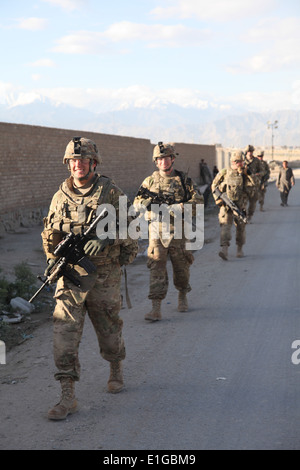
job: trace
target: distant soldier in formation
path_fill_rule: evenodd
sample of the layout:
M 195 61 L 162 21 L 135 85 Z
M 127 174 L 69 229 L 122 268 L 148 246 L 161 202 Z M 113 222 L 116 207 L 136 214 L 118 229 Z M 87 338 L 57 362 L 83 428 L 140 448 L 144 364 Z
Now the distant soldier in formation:
M 270 177 L 270 168 L 268 164 L 264 159 L 264 151 L 260 151 L 262 152 L 256 156 L 260 161 L 262 170 L 262 174 L 259 188 L 258 193 L 258 200 L 260 207 L 260 211 L 263 212 L 264 210 L 264 203 L 266 191 L 267 191 L 268 181 Z
M 287 161 L 283 161 L 282 166 L 278 175 L 276 185 L 280 192 L 281 202 L 281 206 L 285 207 L 288 206 L 288 201 L 289 193 L 291 189 L 295 184 L 295 180 L 294 175 L 292 169 L 288 166 L 288 162 Z
M 258 199 L 259 190 L 262 176 L 264 172 L 259 159 L 253 155 L 255 149 L 252 145 L 248 145 L 248 146 L 245 150 L 245 168 L 248 175 L 251 175 L 255 183 L 256 184 L 252 187 L 247 188 L 248 193 L 249 203 L 247 212 L 248 222 L 250 222 L 254 214 L 256 207 L 256 203 Z
M 183 312 L 188 310 L 187 294 L 192 289 L 189 282 L 190 276 L 190 267 L 194 259 L 192 253 L 186 249 L 186 239 L 184 235 L 180 238 L 174 238 L 174 219 L 171 215 L 168 237 L 163 230 L 163 220 L 159 220 L 159 234 L 154 229 L 155 214 L 151 210 L 152 204 L 164 204 L 169 205 L 173 198 L 172 204 L 179 204 L 184 215 L 184 205 L 192 203 L 194 211 L 196 204 L 203 203 L 203 197 L 199 194 L 190 178 L 182 172 L 173 168 L 175 160 L 175 148 L 172 144 L 159 142 L 154 148 L 153 155 L 153 160 L 158 170 L 144 180 L 134 201 L 134 205 L 138 211 L 142 207 L 147 208 L 147 218 L 149 222 L 149 241 L 147 266 L 150 270 L 150 286 L 148 298 L 152 301 L 152 310 L 145 315 L 145 320 L 155 322 L 162 319 L 161 310 L 161 304 L 167 293 L 168 287 L 167 259 L 169 255 L 172 264 L 174 285 L 179 292 L 178 297 L 178 311 Z M 154 196 L 160 197 L 159 202 Z M 152 196 L 146 193 L 151 192 Z
M 217 177 L 216 176 L 219 172 L 219 171 L 216 165 L 214 165 L 213 170 L 213 178 Z
M 206 188 L 205 189 L 203 193 L 204 201 L 204 206 L 207 207 L 209 198 L 211 191 L 211 184 L 213 180 L 213 175 L 210 169 L 204 159 L 201 159 L 200 168 L 200 184 L 204 186 Z
M 222 193 L 226 193 L 229 199 L 242 211 L 246 210 L 249 192 L 256 187 L 256 182 L 251 174 L 249 175 L 246 168 L 244 168 L 243 153 L 241 150 L 233 153 L 230 160 L 230 167 L 221 170 L 215 178 L 212 184 L 212 191 L 216 204 L 220 207 L 219 216 L 219 221 L 221 230 L 220 239 L 221 250 L 218 255 L 224 260 L 228 260 L 228 247 L 230 246 L 232 225 L 234 224 L 236 228 L 236 233 L 237 257 L 244 257 L 243 246 L 246 241 L 246 224 L 235 217 L 231 209 L 225 204 L 222 199 L 213 193 L 217 187 Z

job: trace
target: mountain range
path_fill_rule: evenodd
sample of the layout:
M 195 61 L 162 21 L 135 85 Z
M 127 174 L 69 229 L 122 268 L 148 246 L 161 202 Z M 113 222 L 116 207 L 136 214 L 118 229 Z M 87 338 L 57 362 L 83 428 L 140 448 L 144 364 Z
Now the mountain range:
M 154 144 L 158 141 L 168 141 L 203 144 L 220 144 L 224 147 L 235 147 L 242 148 L 251 143 L 255 146 L 268 147 L 272 145 L 272 133 L 274 146 L 300 146 L 300 111 L 292 110 L 284 110 L 269 113 L 247 112 L 241 109 L 230 110 L 226 109 L 222 110 L 212 106 L 203 109 L 188 107 L 183 107 L 165 102 L 151 108 L 130 107 L 124 109 L 107 112 L 95 112 L 55 102 L 43 97 L 39 97 L 29 104 L 17 105 L 0 104 L 0 121 L 5 122 L 87 131 L 150 139 Z M 278 120 L 278 128 L 272 130 L 267 123 L 273 123 Z

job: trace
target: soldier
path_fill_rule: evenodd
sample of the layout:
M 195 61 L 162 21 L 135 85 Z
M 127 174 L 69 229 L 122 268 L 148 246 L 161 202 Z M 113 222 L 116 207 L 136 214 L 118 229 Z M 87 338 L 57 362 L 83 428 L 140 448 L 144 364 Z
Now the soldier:
M 162 223 L 160 223 L 159 234 L 156 239 L 154 232 L 154 225 L 151 221 L 153 213 L 149 210 L 153 200 L 142 192 L 143 187 L 162 197 L 167 195 L 174 198 L 174 203 L 180 203 L 181 210 L 184 210 L 184 204 L 192 204 L 194 212 L 196 204 L 203 203 L 203 198 L 196 190 L 191 179 L 182 172 L 174 169 L 173 167 L 175 160 L 175 149 L 173 145 L 160 142 L 154 147 L 153 158 L 158 170 L 144 180 L 134 201 L 134 205 L 138 211 L 142 207 L 147 207 L 149 224 L 149 236 L 148 259 L 147 266 L 150 270 L 150 286 L 148 298 L 152 300 L 152 309 L 149 313 L 145 315 L 145 320 L 153 322 L 161 320 L 161 302 L 166 296 L 168 287 L 167 258 L 169 254 L 173 269 L 173 279 L 175 287 L 179 291 L 178 298 L 178 311 L 183 312 L 188 311 L 188 304 L 186 294 L 192 289 L 189 283 L 190 273 L 190 266 L 193 262 L 193 256 L 191 252 L 187 250 L 185 246 L 186 240 L 183 233 L 181 239 L 174 238 L 174 219 L 170 216 L 169 236 L 166 238 L 162 232 Z
M 200 185 L 204 187 L 205 188 L 203 193 L 204 201 L 204 207 L 207 207 L 209 198 L 211 191 L 211 184 L 213 179 L 213 175 L 204 159 L 201 159 L 200 168 Z
M 264 151 L 260 151 L 262 152 L 256 156 L 260 161 L 262 169 L 262 175 L 258 192 L 258 200 L 260 207 L 260 211 L 264 213 L 264 203 L 266 191 L 267 191 L 268 181 L 270 177 L 270 168 L 267 162 L 263 159 L 264 157 Z
M 85 316 L 87 311 L 97 335 L 101 356 L 110 363 L 110 376 L 108 382 L 108 391 L 112 393 L 120 392 L 123 388 L 122 361 L 125 357 L 125 348 L 122 333 L 123 322 L 119 315 L 121 304 L 120 286 L 121 278 L 121 266 L 132 262 L 137 253 L 137 242 L 128 238 L 111 240 L 107 246 L 107 240 L 101 240 L 94 233 L 92 237 L 85 245 L 84 251 L 98 269 L 90 275 L 78 265 L 72 266 L 81 281 L 81 288 L 77 287 L 63 276 L 58 279 L 55 294 L 56 304 L 53 316 L 53 336 L 54 358 L 57 369 L 54 377 L 60 381 L 62 393 L 60 402 L 48 411 L 48 418 L 54 420 L 65 419 L 68 414 L 76 411 L 77 403 L 75 396 L 75 381 L 80 380 L 80 365 L 78 357 L 78 349 L 82 334 Z M 47 276 L 55 262 L 54 248 L 68 232 L 81 233 L 87 228 L 95 216 L 98 206 L 105 203 L 114 206 L 118 218 L 118 208 L 119 198 L 123 193 L 110 178 L 95 173 L 97 163 L 101 165 L 102 159 L 93 140 L 81 137 L 75 137 L 67 145 L 63 160 L 68 166 L 71 175 L 53 196 L 48 215 L 44 220 L 44 229 L 42 233 L 43 246 L 47 259 L 48 266 L 45 272 Z
M 221 250 L 218 255 L 224 260 L 228 260 L 228 248 L 230 245 L 232 224 L 234 223 L 236 227 L 236 234 L 237 256 L 240 258 L 244 256 L 242 248 L 246 241 L 246 227 L 244 222 L 235 218 L 233 213 L 225 203 L 213 193 L 217 187 L 222 193 L 226 193 L 229 198 L 236 204 L 241 211 L 245 210 L 248 198 L 249 190 L 254 187 L 256 183 L 251 175 L 247 175 L 247 170 L 244 168 L 243 155 L 242 151 L 237 151 L 231 156 L 230 163 L 230 168 L 226 168 L 220 171 L 212 183 L 212 191 L 216 204 L 220 207 L 219 216 L 219 221 L 221 229 L 220 240 Z
M 253 153 L 255 149 L 252 145 L 248 145 L 248 146 L 245 150 L 245 166 L 248 174 L 252 176 L 255 182 L 255 186 L 247 189 L 248 190 L 249 204 L 247 212 L 248 222 L 250 222 L 254 214 L 256 207 L 256 203 L 257 201 L 261 178 L 263 174 L 263 169 L 258 158 L 254 157 Z
M 280 205 L 284 207 L 289 205 L 288 204 L 288 199 L 289 193 L 291 189 L 295 184 L 295 180 L 294 175 L 292 170 L 288 165 L 288 161 L 283 161 L 282 166 L 280 170 L 277 178 L 276 185 L 280 192 L 281 201 Z

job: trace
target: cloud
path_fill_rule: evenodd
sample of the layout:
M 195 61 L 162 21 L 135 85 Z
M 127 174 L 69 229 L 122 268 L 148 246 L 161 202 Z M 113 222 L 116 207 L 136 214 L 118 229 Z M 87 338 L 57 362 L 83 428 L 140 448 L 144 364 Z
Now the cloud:
M 105 36 L 115 42 L 118 42 L 126 40 L 144 41 L 151 47 L 167 46 L 172 47 L 180 47 L 180 45 L 186 45 L 187 43 L 197 45 L 204 42 L 210 35 L 210 31 L 186 27 L 186 26 L 179 24 L 180 25 L 146 24 L 138 24 L 125 21 L 113 25 L 106 31 Z
M 246 42 L 259 43 L 271 41 L 280 42 L 285 40 L 289 38 L 297 39 L 299 42 L 300 36 L 300 17 L 288 17 L 284 18 L 272 17 L 268 17 L 260 21 L 243 36 L 243 40 Z
M 42 77 L 42 75 L 38 74 L 32 74 L 32 75 L 31 77 L 33 81 L 39 81 Z
M 209 21 L 209 20 L 225 22 L 238 20 L 242 18 L 259 15 L 265 11 L 271 10 L 272 6 L 276 5 L 276 0 L 264 0 L 263 2 L 260 0 L 225 0 L 178 0 L 174 1 L 164 0 L 161 3 L 171 4 L 171 6 L 162 7 L 158 7 L 152 10 L 151 14 L 157 18 L 168 18 L 172 17 L 181 18 L 196 18 L 203 21 Z
M 46 19 L 42 18 L 32 17 L 28 18 L 19 18 L 14 21 L 16 21 L 16 25 L 15 27 L 19 29 L 23 29 L 33 31 L 43 30 L 46 28 L 47 24 L 48 23 Z
M 293 90 L 292 95 L 292 103 L 295 105 L 300 105 L 300 80 L 296 80 L 293 84 L 292 86 Z
M 300 64 L 300 50 L 294 49 L 291 43 L 291 50 L 287 49 L 281 45 L 264 51 L 261 53 L 248 58 L 240 63 L 227 67 L 227 71 L 233 74 L 243 74 L 268 73 L 277 72 L 280 70 L 299 68 Z
M 291 85 L 291 88 L 284 91 L 262 92 L 251 92 L 239 93 L 235 95 L 228 97 L 228 101 L 234 106 L 240 106 L 245 109 L 249 111 L 258 112 L 266 112 L 282 110 L 289 109 L 300 109 L 300 100 L 297 102 L 297 89 L 292 88 L 295 85 Z
M 245 42 L 259 44 L 259 53 L 247 58 L 239 63 L 230 65 L 227 70 L 232 73 L 268 73 L 288 68 L 298 68 L 300 65 L 300 18 L 269 18 L 261 21 L 245 35 L 241 39 Z
M 78 31 L 78 32 L 63 37 L 56 41 L 58 45 L 51 49 L 55 52 L 70 54 L 95 54 L 100 53 L 105 51 L 106 47 L 106 41 L 102 33 L 93 32 L 85 31 Z
M 41 59 L 34 62 L 31 62 L 29 65 L 33 67 L 48 67 L 50 68 L 55 66 L 55 64 L 53 60 L 49 59 Z
M 55 6 L 61 7 L 62 9 L 70 11 L 82 9 L 86 4 L 88 0 L 41 0 L 47 3 L 49 3 Z
M 63 37 L 57 41 L 58 45 L 52 50 L 59 52 L 74 54 L 99 54 L 108 50 L 114 45 L 121 43 L 124 51 L 124 42 L 131 42 L 146 43 L 147 47 L 179 47 L 188 45 L 195 46 L 202 44 L 212 36 L 208 29 L 203 30 L 187 27 L 183 25 L 165 25 L 159 24 L 151 25 L 134 23 L 126 21 L 122 21 L 111 25 L 106 31 L 100 32 L 80 31 Z

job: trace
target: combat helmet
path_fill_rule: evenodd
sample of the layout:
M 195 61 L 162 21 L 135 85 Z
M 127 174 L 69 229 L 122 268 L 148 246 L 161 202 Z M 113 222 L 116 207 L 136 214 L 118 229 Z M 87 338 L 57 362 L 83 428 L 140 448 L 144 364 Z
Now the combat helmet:
M 250 145 L 248 145 L 245 150 L 245 154 L 247 154 L 247 152 L 254 152 L 255 150 L 254 146 Z
M 102 159 L 98 151 L 96 144 L 91 140 L 87 138 L 81 137 L 74 137 L 67 145 L 63 159 L 63 163 L 66 164 L 69 160 L 74 158 L 78 159 L 82 158 L 83 159 L 89 158 L 87 159 L 95 160 L 98 164 L 102 164 Z
M 175 153 L 175 146 L 169 143 L 164 144 L 163 142 L 158 142 L 158 144 L 154 147 L 153 152 L 153 161 L 155 162 L 157 158 L 161 157 L 165 157 L 170 156 L 174 157 L 179 154 L 177 153 Z
M 231 156 L 230 160 L 231 162 L 238 161 L 243 161 L 243 152 L 241 151 L 235 151 Z

